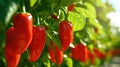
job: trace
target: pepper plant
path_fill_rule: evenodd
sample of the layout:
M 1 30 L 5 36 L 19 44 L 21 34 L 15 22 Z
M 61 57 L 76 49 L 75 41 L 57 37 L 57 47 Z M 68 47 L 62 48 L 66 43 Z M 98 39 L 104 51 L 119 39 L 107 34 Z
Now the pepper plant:
M 118 30 L 116 28 L 117 35 L 113 34 L 114 33 L 110 30 L 114 28 L 110 25 L 110 20 L 106 18 L 107 13 L 115 10 L 112 7 L 108 2 L 104 3 L 103 4 L 101 0 L 1 0 L 0 5 L 1 10 L 0 11 L 0 67 L 89 67 L 91 66 L 98 67 L 104 64 L 104 62 L 108 62 L 112 56 L 118 55 L 120 54 L 119 49 L 120 37 L 119 39 L 120 34 Z M 116 41 L 113 39 L 117 39 Z

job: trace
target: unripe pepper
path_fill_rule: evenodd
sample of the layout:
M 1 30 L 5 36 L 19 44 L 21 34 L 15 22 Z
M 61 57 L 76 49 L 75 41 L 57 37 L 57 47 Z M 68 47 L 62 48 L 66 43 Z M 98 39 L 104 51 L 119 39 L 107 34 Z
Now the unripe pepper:
M 73 37 L 72 24 L 70 22 L 66 21 L 62 21 L 59 25 L 59 36 L 62 46 L 62 50 L 64 51 L 68 48 L 69 48 L 70 43 L 74 42 L 73 41 Z
M 59 49 L 57 45 L 53 42 L 50 42 L 50 45 L 48 47 L 48 51 L 50 56 L 50 60 L 53 62 L 58 64 L 59 65 L 62 63 L 63 59 L 63 51 Z
M 44 48 L 46 39 L 46 32 L 44 27 L 42 26 L 33 26 L 33 38 L 31 43 L 29 47 L 30 51 L 30 54 L 29 61 L 33 62 L 39 59 L 40 56 Z
M 12 27 L 8 29 L 6 33 L 6 41 L 5 52 L 5 56 L 8 67 L 17 67 L 18 64 L 20 59 L 21 54 L 19 54 L 15 55 L 10 52 L 10 46 L 16 45 L 14 43 L 14 38 L 13 40 L 14 36 L 14 28 Z
M 17 14 L 13 16 L 13 22 L 14 26 L 13 24 L 14 28 L 14 33 L 15 39 L 14 37 L 15 41 L 14 39 L 15 45 L 13 46 L 11 46 L 11 50 L 14 54 L 18 54 L 22 53 L 27 49 L 30 44 L 32 40 L 32 31 L 33 19 L 31 14 L 29 13 L 20 13 L 22 14 Z

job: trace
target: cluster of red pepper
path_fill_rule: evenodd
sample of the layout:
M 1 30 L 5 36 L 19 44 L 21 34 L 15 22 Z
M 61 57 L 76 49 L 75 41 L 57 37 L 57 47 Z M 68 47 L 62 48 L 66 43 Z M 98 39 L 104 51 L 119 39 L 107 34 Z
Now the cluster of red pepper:
M 16 14 L 13 18 L 13 27 L 9 28 L 6 33 L 6 43 L 5 52 L 6 60 L 8 64 L 8 67 L 16 67 L 18 65 L 20 58 L 21 54 L 25 52 L 27 48 L 30 50 L 30 56 L 28 60 L 31 62 L 35 62 L 40 56 L 44 48 L 46 39 L 46 31 L 44 27 L 45 26 L 33 26 L 33 19 L 31 14 L 29 13 L 23 13 L 19 14 Z M 70 23 L 66 21 L 62 21 L 59 26 L 59 35 L 62 46 L 62 49 L 59 49 L 57 45 L 56 46 L 53 42 L 49 44 L 53 44 L 52 49 L 49 45 L 48 53 L 49 52 L 51 60 L 54 62 L 58 63 L 56 64 L 60 64 L 62 63 L 63 55 L 63 51 L 65 51 L 69 46 L 69 45 L 72 41 L 72 27 L 71 23 Z
M 16 67 L 18 64 L 22 53 L 24 53 L 28 48 L 30 51 L 30 55 L 28 59 L 30 62 L 34 62 L 38 60 L 40 56 L 41 55 L 45 45 L 46 37 L 46 31 L 44 27 L 45 26 L 34 26 L 33 23 L 33 19 L 31 14 L 29 13 L 21 13 L 19 14 L 15 14 L 13 17 L 13 27 L 9 28 L 6 33 L 6 40 L 5 55 L 8 66 L 9 67 Z M 63 21 L 61 21 L 58 28 L 59 29 L 58 33 L 59 37 L 62 47 L 61 49 L 52 41 L 51 41 L 49 46 L 48 47 L 48 51 L 50 58 L 51 61 L 58 64 L 59 66 L 62 63 L 63 59 L 63 52 L 67 50 L 69 47 L 69 46 L 73 41 L 73 36 L 72 25 L 69 21 L 65 20 Z M 90 52 L 86 46 L 82 44 L 78 44 L 74 47 L 76 48 L 71 48 L 72 59 L 73 57 L 75 60 L 79 60 L 83 62 L 85 62 L 90 58 L 92 65 L 94 62 L 94 57 L 96 56 L 102 59 L 103 57 L 104 59 L 105 55 L 97 49 L 94 49 L 93 52 Z M 72 11 L 74 9 L 75 5 L 76 4 L 73 4 L 68 7 L 68 11 Z M 51 16 L 54 18 L 56 18 L 56 16 Z
M 46 36 L 46 32 L 44 27 L 42 26 L 33 26 L 33 19 L 31 14 L 29 13 L 23 13 L 19 14 L 16 14 L 13 18 L 13 27 L 9 28 L 6 33 L 6 40 L 5 55 L 8 66 L 9 67 L 16 67 L 18 65 L 21 55 L 21 54 L 25 52 L 28 47 L 30 51 L 30 54 L 29 61 L 33 62 L 37 60 L 40 57 L 41 53 L 43 50 L 45 44 Z
M 71 52 L 72 58 L 75 58 L 73 59 L 78 60 L 84 63 L 88 60 L 90 60 L 90 63 L 93 64 L 95 63 L 95 58 L 103 59 L 107 56 L 105 54 L 98 49 L 96 48 L 92 48 L 94 49 L 90 51 L 84 44 L 80 43 L 81 44 L 75 44 L 77 45 L 73 48 L 71 48 Z

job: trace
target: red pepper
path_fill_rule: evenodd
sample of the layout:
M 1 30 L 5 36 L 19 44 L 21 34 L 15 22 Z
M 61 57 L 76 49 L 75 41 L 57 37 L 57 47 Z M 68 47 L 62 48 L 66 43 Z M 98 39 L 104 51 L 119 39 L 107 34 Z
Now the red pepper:
M 86 46 L 82 44 L 78 44 L 77 46 L 78 50 L 79 54 L 78 52 L 79 56 L 79 60 L 83 62 L 86 62 L 87 61 L 89 57 L 88 50 Z
M 17 67 L 18 64 L 21 56 L 21 54 L 16 54 L 18 55 L 11 54 L 9 51 L 9 49 L 6 45 L 5 52 L 6 61 L 8 65 L 8 67 Z
M 66 48 L 69 48 L 70 43 L 74 42 L 73 41 L 73 37 L 72 24 L 70 22 L 66 21 L 62 21 L 59 25 L 59 36 L 62 46 L 62 50 L 64 51 L 68 49 Z
M 57 15 L 51 15 L 52 18 L 56 20 L 58 20 L 59 19 Z
M 54 53 L 55 50 L 49 46 L 48 48 L 48 52 L 50 56 L 50 60 L 55 63 L 56 63 L 55 51 Z
M 71 49 L 72 58 L 76 59 L 74 60 L 79 60 L 79 56 L 78 53 L 79 53 L 77 48 L 76 47 L 72 48 Z
M 115 48 L 117 49 L 111 49 L 108 51 L 108 55 L 113 56 L 119 55 L 120 53 L 120 48 Z
M 53 62 L 58 64 L 59 65 L 62 63 L 63 59 L 63 51 L 59 49 L 57 45 L 55 43 L 51 42 L 49 48 L 48 46 L 48 51 L 50 56 L 50 60 Z
M 94 48 L 93 51 L 96 57 L 101 58 L 99 59 L 103 59 L 107 56 L 105 54 L 98 49 L 96 48 Z
M 29 61 L 33 62 L 39 59 L 40 56 L 44 48 L 46 39 L 46 32 L 44 27 L 42 26 L 37 27 L 39 26 L 33 26 L 33 38 L 31 43 L 29 47 L 30 51 L 30 56 Z
M 70 53 L 72 53 L 72 57 L 77 60 L 80 60 L 82 62 L 86 62 L 89 58 L 89 51 L 85 45 L 82 44 L 78 44 L 74 47 L 76 48 L 72 48 L 72 52 Z M 74 53 L 74 51 L 75 51 L 75 52 Z
M 68 7 L 68 11 L 73 11 L 75 7 L 75 4 L 74 3 L 72 4 Z
M 90 60 L 90 63 L 93 64 L 95 63 L 95 56 L 91 51 L 90 54 L 90 58 L 89 56 Z
M 55 46 L 56 56 L 57 64 L 60 65 L 62 63 L 63 59 L 63 51 L 62 51 L 57 47 L 59 46 Z
M 9 46 L 15 45 L 14 42 L 14 38 L 13 40 L 14 36 L 14 28 L 12 27 L 8 29 L 6 33 L 6 40 L 5 53 L 6 61 L 8 65 L 8 67 L 17 67 L 18 64 L 20 59 L 21 54 L 19 54 L 15 55 L 11 53 L 9 48 L 11 47 Z
M 26 13 L 20 13 L 22 14 L 16 14 L 13 18 L 13 22 L 14 26 L 13 24 L 14 28 L 14 38 L 15 36 L 14 40 L 15 38 L 14 43 L 16 45 L 11 46 L 11 52 L 15 53 L 13 54 L 18 54 L 22 53 L 27 49 L 30 44 L 32 40 L 32 31 L 33 19 L 31 14 L 29 13 L 24 14 Z

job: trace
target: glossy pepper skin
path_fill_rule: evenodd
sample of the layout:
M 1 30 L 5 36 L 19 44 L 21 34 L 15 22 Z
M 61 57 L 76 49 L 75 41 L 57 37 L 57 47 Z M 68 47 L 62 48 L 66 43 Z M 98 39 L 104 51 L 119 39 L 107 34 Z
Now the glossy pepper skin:
M 29 61 L 34 62 L 38 60 L 44 48 L 46 39 L 46 32 L 44 27 L 42 26 L 33 26 L 33 38 L 31 43 L 29 47 L 30 51 L 30 54 Z
M 69 6 L 68 7 L 68 11 L 73 11 L 75 7 L 75 4 L 74 3 Z
M 19 54 L 15 55 L 10 52 L 10 46 L 15 45 L 14 42 L 14 38 L 13 40 L 14 36 L 14 28 L 12 27 L 8 29 L 6 33 L 6 41 L 5 52 L 5 56 L 8 67 L 17 67 L 18 64 L 20 59 L 21 54 Z
M 63 51 L 59 49 L 57 45 L 53 42 L 52 41 L 48 47 L 48 51 L 50 56 L 50 60 L 53 62 L 58 64 L 59 65 L 62 63 L 63 59 Z
M 17 67 L 18 64 L 20 60 L 21 54 L 14 55 L 10 53 L 8 47 L 7 49 L 7 45 L 5 49 L 5 54 L 6 60 L 8 67 Z
M 79 44 L 78 46 L 79 56 L 79 60 L 83 62 L 86 62 L 89 58 L 89 52 L 88 48 L 84 45 L 83 44 Z
M 59 36 L 62 46 L 62 50 L 64 51 L 68 49 L 66 48 L 69 48 L 70 43 L 74 42 L 73 41 L 73 38 L 72 25 L 70 22 L 66 21 L 62 21 L 59 25 Z
M 72 48 L 71 47 L 71 52 L 72 58 L 76 59 L 74 60 L 79 60 L 79 54 L 78 56 L 79 51 L 78 53 L 78 48 L 76 47 Z
M 22 53 L 27 49 L 30 44 L 32 40 L 32 31 L 33 19 L 31 14 L 29 13 L 19 13 L 21 14 L 17 14 L 13 16 L 13 21 L 14 31 L 15 41 L 14 39 L 15 44 L 16 45 L 12 46 L 11 50 L 14 54 L 18 54 Z
M 71 49 L 72 57 L 76 60 L 80 60 L 82 62 L 86 62 L 89 58 L 89 51 L 85 45 L 82 44 L 78 44 L 75 46 L 76 47 Z

